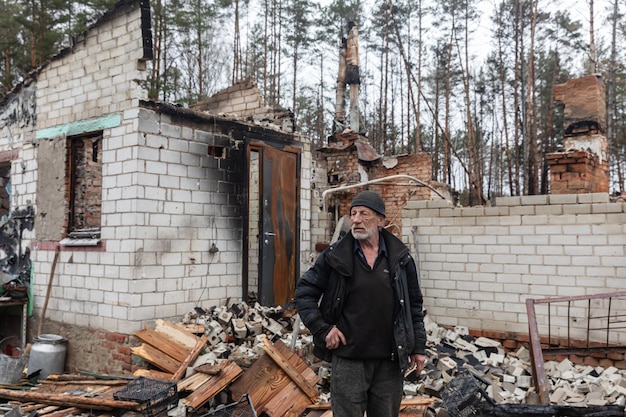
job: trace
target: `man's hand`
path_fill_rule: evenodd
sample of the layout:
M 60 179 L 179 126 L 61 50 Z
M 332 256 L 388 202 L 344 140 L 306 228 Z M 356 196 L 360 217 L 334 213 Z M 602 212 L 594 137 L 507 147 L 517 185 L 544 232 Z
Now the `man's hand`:
M 418 375 L 419 376 L 424 368 L 426 358 L 425 355 L 421 354 L 411 354 L 410 357 L 410 362 L 409 369 L 411 369 L 415 368 L 416 375 Z
M 346 345 L 346 339 L 343 333 L 335 326 L 333 326 L 327 335 L 325 339 L 326 344 L 326 348 L 330 349 L 334 349 L 338 348 L 340 344 Z

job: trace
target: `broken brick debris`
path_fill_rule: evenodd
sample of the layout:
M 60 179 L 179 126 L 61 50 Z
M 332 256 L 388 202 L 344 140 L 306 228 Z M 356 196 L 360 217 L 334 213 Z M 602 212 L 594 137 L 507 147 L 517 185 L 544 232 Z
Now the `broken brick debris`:
M 332 369 L 327 362 L 320 361 L 312 355 L 312 337 L 292 309 L 240 303 L 207 309 L 198 307 L 183 316 L 180 324 L 158 319 L 154 329 L 143 329 L 133 335 L 142 343 L 131 352 L 145 361 L 146 366 L 135 371 L 134 376 L 176 381 L 179 397 L 178 410 L 194 413 L 226 406 L 244 395 L 248 395 L 257 412 L 273 417 L 290 416 L 331 416 L 329 382 Z M 466 327 L 445 328 L 430 320 L 427 315 L 425 322 L 428 336 L 426 366 L 420 377 L 409 371 L 405 376 L 402 416 L 446 415 L 445 404 L 440 400 L 443 388 L 463 372 L 470 371 L 487 381 L 484 392 L 494 404 L 513 415 L 525 407 L 535 406 L 534 413 L 541 408 L 534 388 L 531 373 L 530 353 L 524 346 L 513 352 L 506 352 L 500 342 L 484 337 L 471 337 Z M 566 360 L 545 362 L 545 368 L 551 384 L 550 395 L 551 407 L 581 407 L 603 410 L 617 416 L 626 404 L 626 371 L 611 367 L 607 368 L 576 365 Z M 82 411 L 119 409 L 142 413 L 137 404 L 118 404 L 111 394 L 129 380 L 109 380 L 105 383 L 92 377 L 63 375 L 40 381 L 31 391 L 22 391 L 22 398 L 10 395 L 0 388 L 0 396 L 28 408 L 37 403 L 41 410 L 50 405 L 50 413 L 64 412 L 62 406 L 73 407 Z M 46 387 L 51 385 L 58 387 L 52 393 Z M 64 395 L 63 404 L 59 402 L 58 395 Z M 70 396 L 82 398 L 69 400 Z

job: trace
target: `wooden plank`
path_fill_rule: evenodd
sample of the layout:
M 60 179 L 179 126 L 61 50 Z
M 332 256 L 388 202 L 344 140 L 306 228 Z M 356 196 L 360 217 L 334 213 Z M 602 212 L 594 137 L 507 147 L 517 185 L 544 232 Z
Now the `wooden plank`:
M 406 413 L 411 413 L 416 411 L 411 409 L 421 410 L 423 408 L 422 412 L 426 412 L 429 405 L 437 401 L 437 398 L 425 397 L 415 397 L 411 398 L 403 398 L 400 404 L 400 409 L 401 411 L 400 416 L 403 416 L 402 410 L 406 410 Z M 307 410 L 316 411 L 330 410 L 331 403 L 327 402 L 327 403 L 312 404 L 307 407 Z M 406 417 L 414 415 L 412 414 L 406 414 Z M 307 414 L 308 417 L 311 413 Z M 332 416 L 332 413 L 329 415 Z
M 426 412 L 429 408 L 425 405 L 421 405 L 417 406 L 408 406 L 400 409 L 399 417 L 423 417 Z
M 82 414 L 83 410 L 77 407 L 69 407 L 71 408 L 67 408 L 49 413 L 46 417 L 65 417 L 69 415 L 73 415 L 75 414 L 77 415 Z
M 114 380 L 77 380 L 57 381 L 50 379 L 39 380 L 39 384 L 44 385 L 64 386 L 71 385 L 107 386 L 112 386 L 127 385 L 129 382 L 129 380 L 120 379 Z
M 211 378 L 211 375 L 200 373 L 196 373 L 182 380 L 177 383 L 177 388 L 178 392 L 191 392 L 197 389 Z
M 164 372 L 156 370 L 141 369 L 137 369 L 133 374 L 133 376 L 138 377 L 142 376 L 148 378 L 164 380 L 171 380 L 173 373 Z
M 30 403 L 26 403 L 28 404 L 24 404 L 20 405 L 20 409 L 25 413 L 29 413 L 32 411 L 38 410 L 38 415 L 42 415 L 42 410 L 46 408 L 47 407 L 53 407 L 55 410 L 59 408 L 58 406 L 48 406 L 44 404 Z
M 41 416 L 46 415 L 55 411 L 59 410 L 62 407 L 58 406 L 54 406 L 46 405 L 44 404 L 45 407 L 39 410 L 37 414 L 37 416 Z
M 201 324 L 196 324 L 188 323 L 190 324 L 180 323 L 176 323 L 176 325 L 180 327 L 186 331 L 190 333 L 197 334 L 204 334 L 206 330 L 206 329 L 205 325 Z
M 168 321 L 158 319 L 156 322 L 155 331 L 164 335 L 168 337 L 172 340 L 183 345 L 189 350 L 193 349 L 195 347 L 198 337 L 182 328 Z
M 258 414 L 265 412 L 267 402 L 291 381 L 280 369 L 268 355 L 262 354 L 251 366 L 237 381 L 231 385 L 230 389 L 234 398 L 239 398 L 248 392 Z
M 165 335 L 148 328 L 146 328 L 132 334 L 143 342 L 152 346 L 171 357 L 181 362 L 185 360 L 190 351 L 186 346 L 173 340 Z
M 427 397 L 414 397 L 410 398 L 404 398 L 401 403 L 401 406 L 405 407 L 410 406 L 414 406 L 429 405 L 437 401 L 438 400 L 437 398 Z
M 176 360 L 148 344 L 143 344 L 139 346 L 131 348 L 132 354 L 138 356 L 160 369 L 173 374 L 179 369 L 181 362 Z
M 320 403 L 312 404 L 307 407 L 308 410 L 327 410 L 331 409 L 331 403 L 329 402 L 323 402 L 325 403 Z
M 270 355 L 270 356 L 276 363 L 309 398 L 313 404 L 317 400 L 318 394 L 314 387 L 310 386 L 304 378 L 287 360 L 271 343 L 264 335 L 262 338 L 264 351 Z
M 172 377 L 172 380 L 178 380 L 182 378 L 190 364 L 195 361 L 201 352 L 206 346 L 208 341 L 208 335 L 203 335 L 197 342 L 195 346 L 184 360 L 177 371 L 176 371 Z
M 300 390 L 292 380 L 280 393 L 288 399 L 285 401 L 281 401 L 281 395 L 276 395 L 267 402 L 266 407 L 266 413 L 272 417 L 281 417 L 288 412 L 291 413 L 302 414 L 307 406 L 311 404 L 310 398 Z M 315 386 L 319 379 L 313 370 L 296 354 L 289 349 L 282 341 L 279 340 L 273 345 L 304 378 L 310 386 Z
M 411 398 L 403 398 L 401 402 L 401 408 L 405 409 L 404 408 L 416 406 L 427 406 L 437 401 L 437 398 L 427 397 L 413 397 Z M 307 407 L 307 409 L 312 410 L 327 410 L 331 409 L 331 402 L 322 403 L 312 404 Z
M 51 405 L 74 406 L 83 408 L 104 409 L 111 409 L 118 408 L 128 410 L 137 410 L 139 403 L 128 401 L 121 401 L 112 399 L 90 398 L 79 396 L 73 396 L 62 394 L 28 391 L 22 391 L 0 388 L 0 398 L 21 401 L 33 401 Z
M 231 384 L 235 380 L 244 372 L 236 363 L 229 361 L 227 365 L 219 376 L 212 376 L 202 385 L 183 400 L 183 404 L 197 410 L 216 395 Z
M 110 391 L 112 397 L 114 392 L 118 391 L 120 389 L 117 387 L 113 388 L 109 386 L 101 386 L 99 387 L 89 387 L 84 395 L 84 396 L 88 397 L 103 396 L 106 392 Z
M 248 393 L 259 415 L 264 412 L 270 415 L 281 416 L 295 406 L 302 407 L 300 400 L 304 400 L 308 406 L 311 400 L 295 384 L 268 354 L 264 354 L 252 364 L 250 368 L 236 381 L 229 387 L 234 398 L 240 398 L 243 394 Z M 312 369 L 286 346 L 282 341 L 278 340 L 273 345 L 289 362 L 293 367 L 303 375 L 310 385 L 315 385 L 319 379 Z
M 293 383 L 287 385 L 284 389 L 278 392 L 266 403 L 265 414 L 271 417 L 280 417 L 289 414 L 301 415 L 311 403 L 310 399 Z

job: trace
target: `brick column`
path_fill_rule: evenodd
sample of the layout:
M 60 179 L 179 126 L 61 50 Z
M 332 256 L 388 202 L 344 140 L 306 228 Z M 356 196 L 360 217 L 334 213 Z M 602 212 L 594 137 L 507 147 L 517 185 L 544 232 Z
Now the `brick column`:
M 574 150 L 570 151 L 553 153 L 546 156 L 550 169 L 550 194 L 575 194 L 609 192 L 609 172 L 608 159 L 600 160 L 599 156 L 593 153 L 583 150 Z

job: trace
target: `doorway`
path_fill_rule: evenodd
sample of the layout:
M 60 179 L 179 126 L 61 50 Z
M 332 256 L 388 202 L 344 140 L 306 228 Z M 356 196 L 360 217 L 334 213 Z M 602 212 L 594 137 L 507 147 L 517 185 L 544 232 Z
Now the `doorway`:
M 248 299 L 255 299 L 264 306 L 286 305 L 293 297 L 299 269 L 298 255 L 299 251 L 299 227 L 300 149 L 288 146 L 278 148 L 265 143 L 254 142 L 248 145 L 247 158 L 248 171 L 247 204 L 248 211 L 247 238 L 247 264 L 243 282 L 244 296 Z

